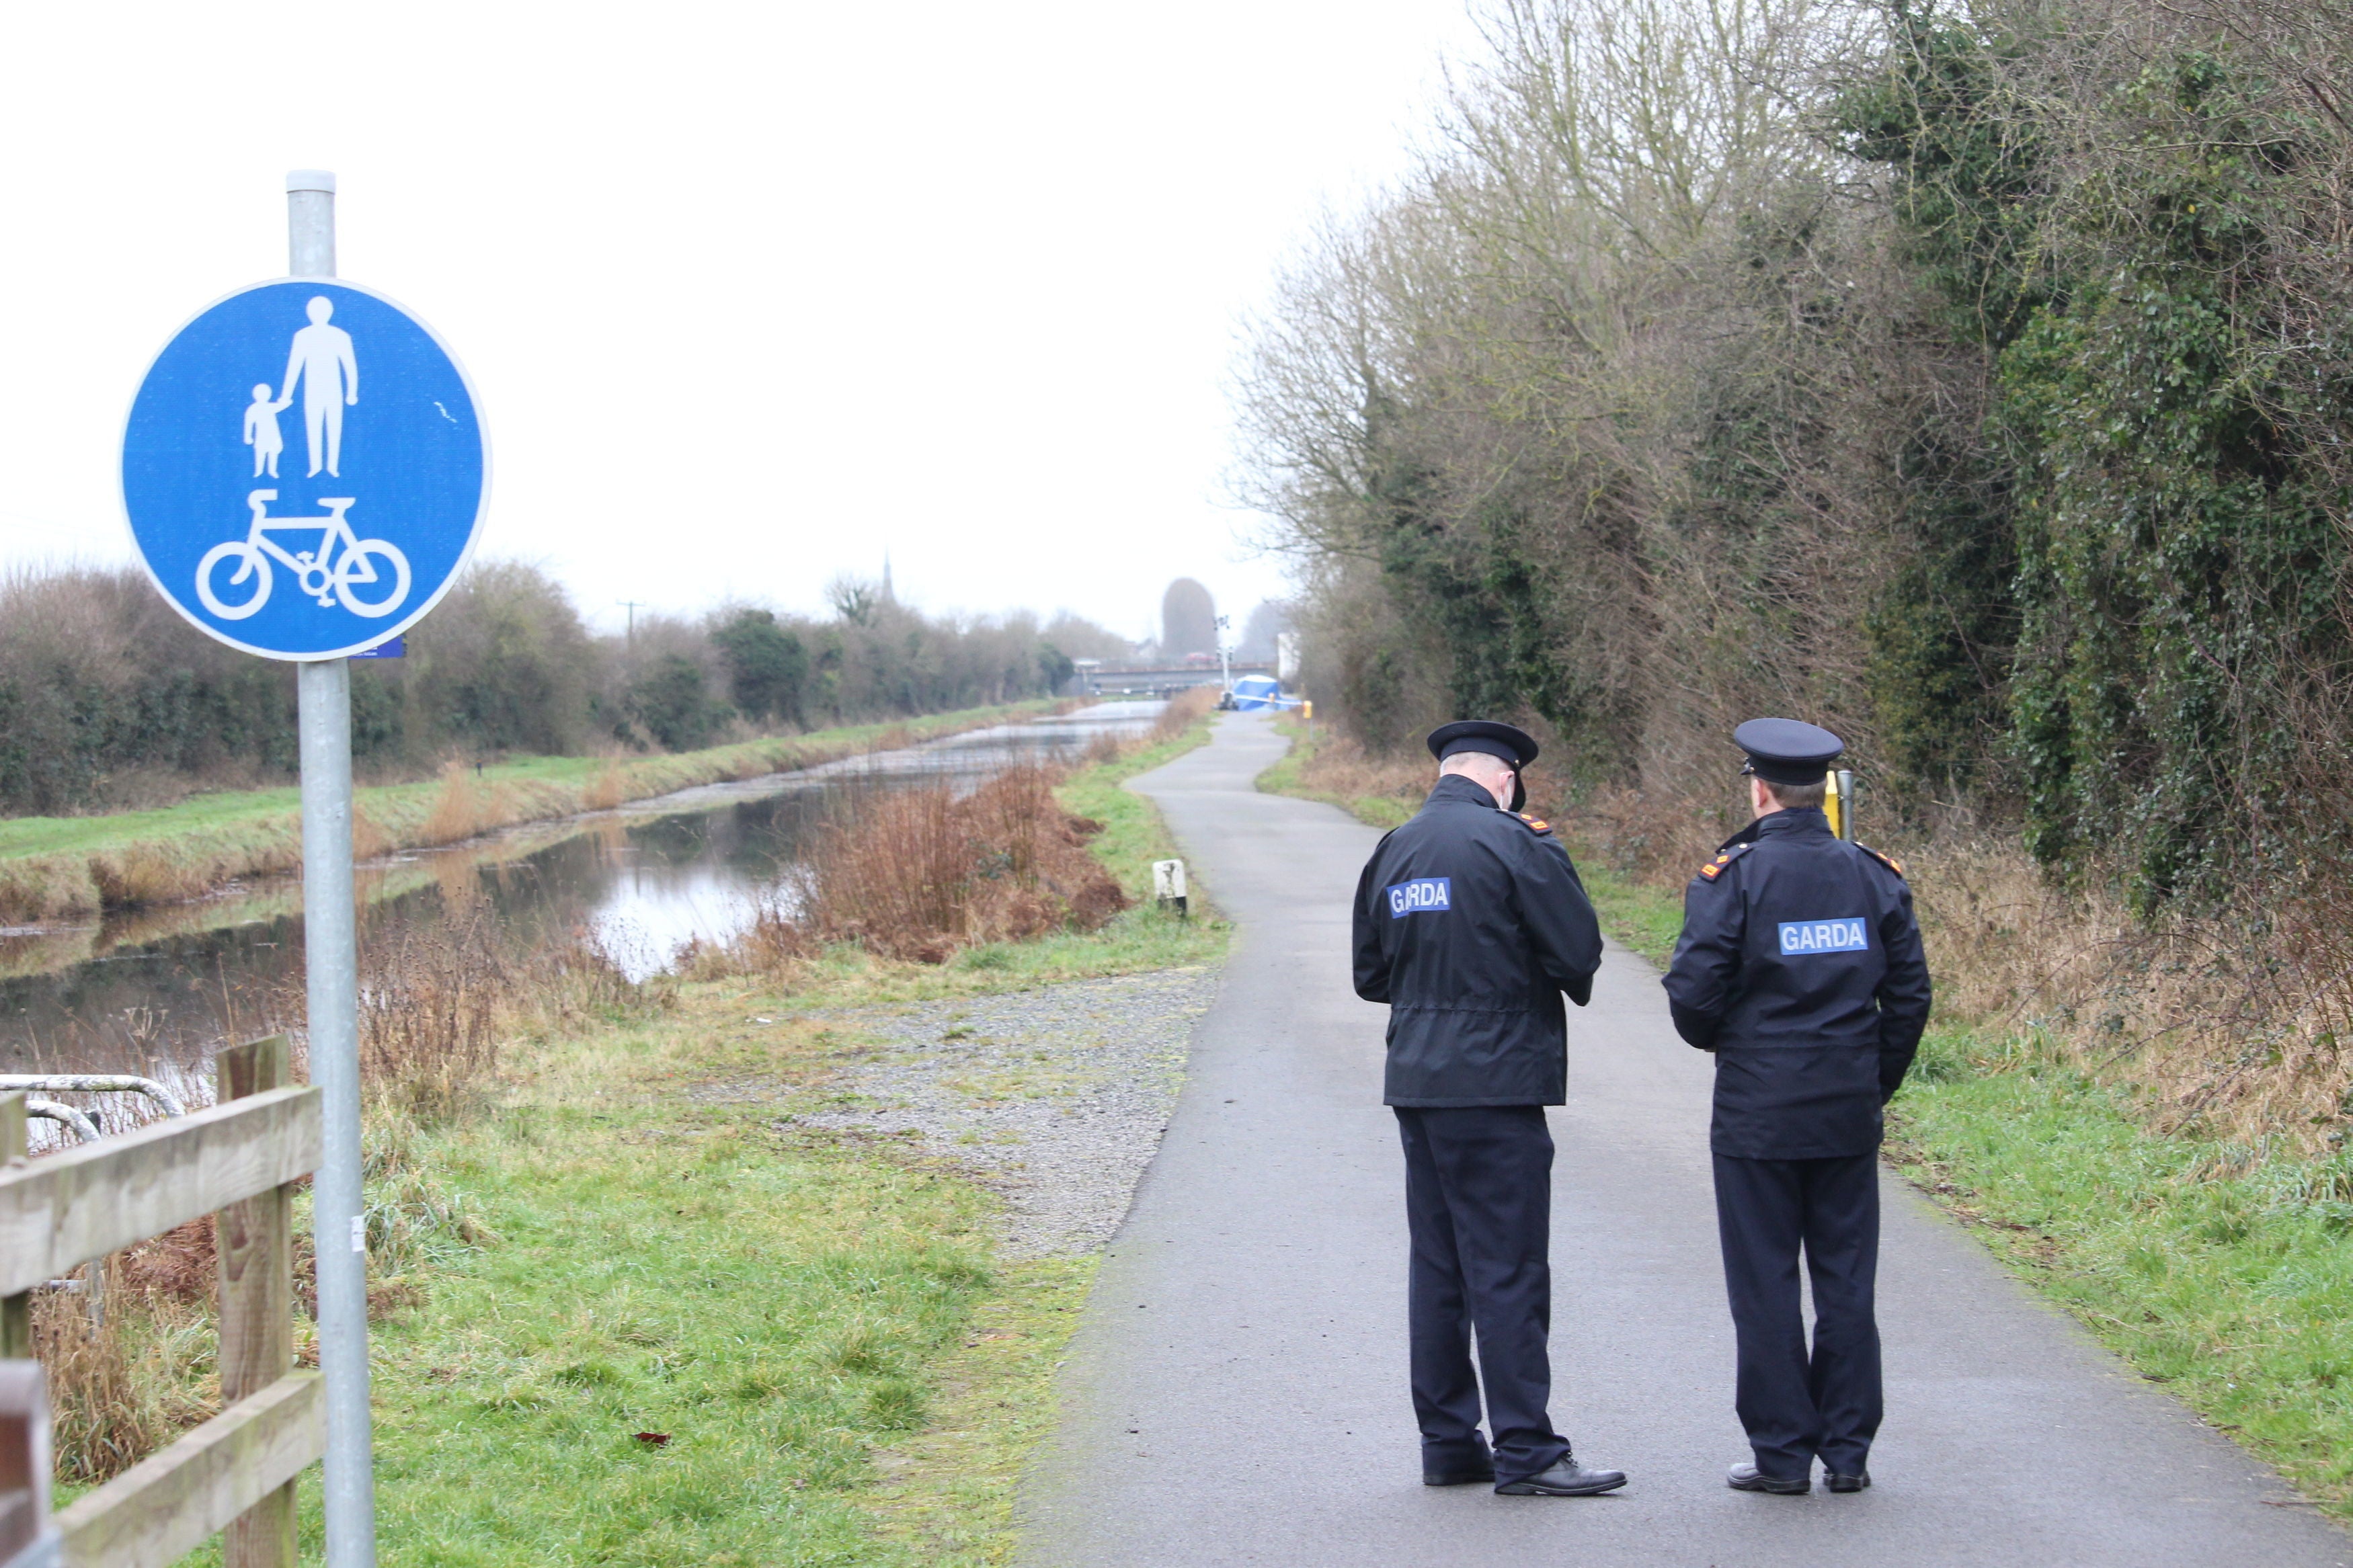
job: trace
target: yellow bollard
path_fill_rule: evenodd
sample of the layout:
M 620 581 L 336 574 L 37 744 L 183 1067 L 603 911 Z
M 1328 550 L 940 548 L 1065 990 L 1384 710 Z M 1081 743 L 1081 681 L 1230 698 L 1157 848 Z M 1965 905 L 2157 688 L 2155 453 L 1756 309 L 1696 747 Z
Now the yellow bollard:
M 1852 771 L 1841 769 L 1832 771 L 1829 776 L 1824 808 L 1834 836 L 1847 842 L 1855 842 L 1853 813 L 1857 795 Z

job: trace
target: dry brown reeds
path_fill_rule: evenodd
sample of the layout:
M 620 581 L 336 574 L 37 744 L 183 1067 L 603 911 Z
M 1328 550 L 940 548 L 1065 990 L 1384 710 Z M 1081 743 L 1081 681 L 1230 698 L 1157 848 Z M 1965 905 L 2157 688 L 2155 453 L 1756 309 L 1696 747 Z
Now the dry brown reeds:
M 949 784 L 888 789 L 854 799 L 818 833 L 787 896 L 771 902 L 738 950 L 755 963 L 796 956 L 822 942 L 848 942 L 890 958 L 940 963 L 961 947 L 998 941 L 1027 940 L 1063 928 L 1093 929 L 1127 906 L 1126 895 L 1084 846 L 1102 825 L 1065 813 L 1053 797 L 1055 771 L 1028 765 L 1007 770 L 962 795 Z
M 1215 688 L 1199 686 L 1186 689 L 1168 700 L 1146 735 L 1146 744 L 1176 739 L 1194 723 L 1215 708 L 1219 695 Z
M 1325 733 L 1302 768 L 1301 782 L 1316 792 L 1345 800 L 1371 798 L 1419 801 L 1430 788 L 1433 765 L 1416 753 L 1370 752 L 1352 737 Z
M 33 1297 L 35 1354 L 47 1376 L 57 1477 L 69 1483 L 95 1484 L 116 1476 L 216 1411 L 217 1403 L 194 1373 L 210 1355 L 209 1277 L 203 1294 L 192 1299 L 172 1289 L 151 1289 L 129 1267 L 128 1255 L 107 1260 L 104 1289 L 108 1309 L 101 1321 L 93 1321 L 84 1297 L 76 1291 L 43 1290 Z
M 1933 846 L 1906 864 L 1938 985 L 1941 1017 L 2028 1037 L 2099 1080 L 2132 1086 L 2153 1126 L 2316 1147 L 2330 1141 L 2353 1105 L 2353 945 L 2343 893 L 2325 882 L 2258 907 L 2137 916 L 2113 891 L 2058 887 L 2015 846 L 1982 841 Z
M 379 858 L 396 847 L 393 837 L 365 808 L 355 805 L 353 814 L 353 856 L 355 860 L 365 861 Z
M 478 884 L 469 879 L 444 883 L 438 916 L 372 930 L 363 943 L 359 1023 L 363 1081 L 371 1107 L 424 1125 L 453 1120 L 483 1100 L 498 1080 L 504 1040 L 668 1000 L 664 984 L 634 983 L 590 931 L 576 931 L 567 940 L 521 944 L 505 930 Z
M 509 955 L 486 900 L 477 896 L 461 901 L 446 900 L 441 920 L 405 925 L 387 940 L 371 943 L 359 1000 L 362 1079 L 375 1102 L 427 1123 L 451 1120 L 483 1089 L 497 1069 L 501 1023 L 525 997 L 524 977 Z
M 418 834 L 418 842 L 430 847 L 455 843 L 477 837 L 498 822 L 492 790 L 482 783 L 466 763 L 453 758 L 443 765 L 440 774 L 441 787 Z
M 583 807 L 588 810 L 609 810 L 621 805 L 628 796 L 628 785 L 617 758 L 607 757 L 583 791 Z

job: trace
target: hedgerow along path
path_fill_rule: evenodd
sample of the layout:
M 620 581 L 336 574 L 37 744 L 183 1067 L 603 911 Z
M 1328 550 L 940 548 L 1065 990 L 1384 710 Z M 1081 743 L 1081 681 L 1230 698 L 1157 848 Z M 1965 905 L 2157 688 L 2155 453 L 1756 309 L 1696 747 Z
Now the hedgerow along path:
M 1195 1036 L 1184 1097 L 1102 1271 L 1060 1385 L 1065 1415 L 1026 1486 L 1022 1563 L 1039 1568 L 1551 1562 L 1820 1568 L 1849 1564 L 2316 1565 L 2353 1563 L 2353 1541 L 2300 1502 L 2276 1477 L 2128 1370 L 2000 1269 L 1976 1241 L 1890 1177 L 1881 1289 L 1890 1406 L 1866 1494 L 1778 1499 L 1729 1492 L 1721 1473 L 1744 1449 L 1731 1407 L 1731 1336 L 1717 1260 L 1706 1147 L 1708 1062 L 1673 1037 L 1654 969 L 1613 945 L 1589 1006 L 1571 1019 L 1570 1105 L 1554 1112 L 1556 1418 L 1587 1459 L 1631 1472 L 1624 1492 L 1599 1500 L 1501 1499 L 1482 1489 L 1423 1489 L 1404 1376 L 1404 1235 L 1395 1122 L 1378 1102 L 1383 1010 L 1356 1001 L 1347 983 L 1347 908 L 1357 869 L 1379 835 L 1333 807 L 1254 790 L 1287 742 L 1261 718 L 1229 716 L 1209 746 L 1132 782 L 1160 806 L 1208 890 L 1238 926 L 1222 994 Z

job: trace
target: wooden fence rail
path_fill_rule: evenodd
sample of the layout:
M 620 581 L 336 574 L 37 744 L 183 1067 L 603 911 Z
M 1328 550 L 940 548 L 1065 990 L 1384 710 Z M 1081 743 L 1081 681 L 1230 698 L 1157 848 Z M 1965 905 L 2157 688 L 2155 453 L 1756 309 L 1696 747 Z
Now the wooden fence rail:
M 157 1568 L 223 1531 L 227 1568 L 295 1568 L 295 1477 L 324 1450 L 323 1401 L 317 1373 L 293 1371 L 292 1198 L 296 1184 L 321 1162 L 321 1102 L 317 1089 L 292 1084 L 288 1040 L 280 1036 L 220 1053 L 217 1103 L 210 1109 L 27 1163 L 22 1093 L 0 1100 L 0 1358 L 32 1354 L 28 1292 L 66 1271 L 210 1214 L 216 1218 L 222 1412 L 53 1516 L 65 1568 Z

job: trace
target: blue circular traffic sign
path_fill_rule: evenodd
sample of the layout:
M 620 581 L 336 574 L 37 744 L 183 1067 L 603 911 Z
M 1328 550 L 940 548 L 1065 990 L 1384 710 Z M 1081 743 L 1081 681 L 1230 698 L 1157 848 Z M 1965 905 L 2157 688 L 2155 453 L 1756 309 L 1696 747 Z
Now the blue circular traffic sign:
M 337 279 L 297 279 L 255 285 L 218 301 L 185 326 L 154 360 L 135 398 L 124 437 L 121 476 L 126 514 L 144 565 L 164 597 L 190 621 L 224 643 L 265 657 L 305 661 L 347 656 L 387 641 L 418 621 L 447 590 L 478 537 L 486 499 L 487 451 L 473 391 L 454 358 L 423 322 L 382 296 Z

